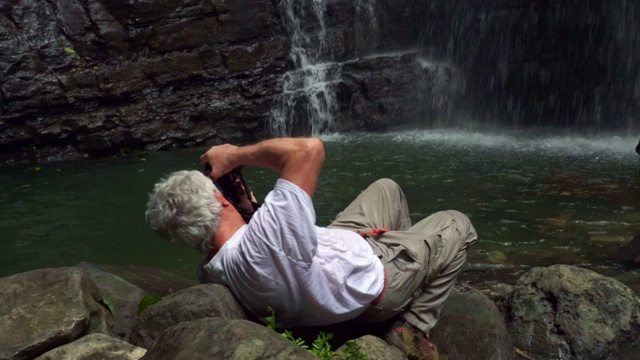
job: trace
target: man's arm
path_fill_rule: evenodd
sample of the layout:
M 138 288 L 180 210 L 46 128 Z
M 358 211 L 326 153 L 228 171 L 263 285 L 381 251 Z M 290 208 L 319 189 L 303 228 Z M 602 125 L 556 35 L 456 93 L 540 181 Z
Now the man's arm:
M 211 176 L 215 179 L 229 172 L 234 168 L 241 165 L 251 165 L 262 166 L 273 169 L 279 173 L 279 177 L 295 184 L 304 190 L 309 196 L 313 197 L 324 160 L 324 147 L 322 141 L 316 138 L 281 138 L 263 141 L 254 145 L 239 147 L 228 144 L 212 147 L 200 157 L 200 162 L 204 165 L 208 164 L 212 167 Z

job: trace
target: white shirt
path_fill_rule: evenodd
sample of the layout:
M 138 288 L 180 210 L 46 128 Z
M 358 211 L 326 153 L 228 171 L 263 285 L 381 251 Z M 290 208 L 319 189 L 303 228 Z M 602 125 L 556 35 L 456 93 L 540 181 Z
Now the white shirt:
M 268 316 L 267 307 L 272 306 L 277 323 L 282 326 L 311 326 L 333 324 L 354 318 L 361 314 L 382 291 L 384 284 L 384 272 L 382 264 L 366 241 L 354 231 L 339 229 L 329 229 L 315 226 L 316 216 L 310 196 L 296 185 L 283 179 L 279 179 L 249 223 L 238 230 L 225 244 L 204 268 L 211 281 L 228 286 L 245 307 L 262 319 Z

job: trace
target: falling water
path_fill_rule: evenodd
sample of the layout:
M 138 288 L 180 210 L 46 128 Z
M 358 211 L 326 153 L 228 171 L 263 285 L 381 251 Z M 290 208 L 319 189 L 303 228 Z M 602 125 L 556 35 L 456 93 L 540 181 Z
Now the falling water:
M 289 34 L 291 41 L 291 52 L 290 56 L 294 65 L 294 69 L 286 73 L 283 78 L 283 92 L 272 111 L 271 132 L 275 135 L 289 135 L 293 132 L 296 125 L 295 121 L 299 107 L 303 107 L 309 126 L 311 135 L 318 135 L 331 129 L 336 108 L 334 92 L 330 90 L 330 86 L 334 83 L 339 71 L 332 63 L 322 63 L 322 52 L 325 42 L 326 30 L 324 20 L 325 3 L 321 0 L 312 0 L 310 6 L 301 5 L 299 0 L 283 0 L 280 5 L 283 16 L 283 22 Z M 303 28 L 302 18 L 309 18 L 307 11 L 312 11 L 311 17 L 314 23 L 305 23 Z
M 336 56 L 327 45 L 327 28 L 325 22 L 325 14 L 327 7 L 325 0 L 309 0 L 303 1 L 285 0 L 280 3 L 280 10 L 284 24 L 291 41 L 291 50 L 290 57 L 293 63 L 293 69 L 283 75 L 283 90 L 272 109 L 271 126 L 270 130 L 273 136 L 286 136 L 295 133 L 311 134 L 315 136 L 333 131 L 339 107 L 336 98 L 336 88 L 340 81 L 343 62 L 335 61 Z M 376 0 L 360 0 L 355 3 L 355 54 L 362 55 L 377 43 L 377 24 L 375 8 Z
M 388 118 L 374 121 L 370 129 L 379 129 L 398 119 L 420 122 L 423 127 L 461 127 L 515 128 L 544 126 L 595 131 L 610 130 L 634 131 L 640 128 L 640 79 L 640 37 L 635 29 L 640 16 L 640 6 L 625 0 L 609 2 L 511 2 L 497 1 L 467 2 L 398 0 L 391 2 L 372 0 L 347 1 L 343 0 L 282 0 L 279 4 L 280 13 L 291 40 L 292 70 L 283 76 L 283 90 L 272 109 L 271 130 L 274 135 L 328 133 L 344 128 L 345 121 L 376 116 L 375 106 L 386 100 L 372 99 L 360 92 L 356 110 L 341 95 L 358 93 L 351 83 L 345 87 L 345 79 L 351 79 L 347 65 L 373 55 L 414 49 L 420 53 L 416 61 L 424 70 L 425 78 L 415 75 L 416 104 L 412 103 L 414 94 L 405 88 L 391 88 L 403 82 L 389 84 L 386 101 L 397 104 L 377 112 Z M 388 77 L 401 77 L 411 64 L 404 62 L 405 67 L 387 68 Z M 358 71 L 368 70 L 375 75 L 382 71 L 369 63 L 356 64 Z M 411 96 L 392 98 L 395 93 L 403 92 Z M 362 126 L 363 121 L 353 120 L 356 126 Z M 379 90 L 383 85 L 373 84 L 374 90 Z

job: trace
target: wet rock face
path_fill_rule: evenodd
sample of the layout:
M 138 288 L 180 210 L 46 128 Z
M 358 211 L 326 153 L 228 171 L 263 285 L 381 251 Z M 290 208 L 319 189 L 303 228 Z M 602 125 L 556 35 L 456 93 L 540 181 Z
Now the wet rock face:
M 329 130 L 378 130 L 419 121 L 421 125 L 459 125 L 456 111 L 494 124 L 502 119 L 512 125 L 552 125 L 556 126 L 639 129 L 636 113 L 640 112 L 640 34 L 635 29 L 640 17 L 640 6 L 628 0 L 568 2 L 494 0 L 490 1 L 334 0 L 314 1 L 273 0 L 149 1 L 118 0 L 13 0 L 0 2 L 0 164 L 43 162 L 113 154 L 133 150 L 153 150 L 210 145 L 221 142 L 251 142 L 269 135 L 274 112 L 282 103 L 284 75 L 300 64 L 290 54 L 300 44 L 315 64 L 330 63 L 337 77 L 324 79 L 335 98 L 334 124 L 325 126 Z M 288 129 L 308 136 L 307 102 L 316 95 L 292 99 Z M 407 61 L 400 52 L 417 51 L 416 61 Z M 303 43 L 291 46 L 301 37 L 293 34 L 294 27 L 302 33 Z M 297 12 L 295 21 L 288 16 L 289 11 Z
M 259 136 L 269 111 L 270 98 L 278 87 L 279 75 L 287 65 L 288 41 L 283 35 L 273 3 L 268 0 L 238 1 L 179 1 L 143 2 L 126 0 L 102 1 L 58 0 L 47 2 L 24 0 L 3 3 L 0 13 L 0 46 L 4 50 L 0 62 L 0 73 L 3 80 L 0 86 L 0 163 L 60 160 L 144 148 L 152 150 L 212 143 L 220 139 L 249 140 Z

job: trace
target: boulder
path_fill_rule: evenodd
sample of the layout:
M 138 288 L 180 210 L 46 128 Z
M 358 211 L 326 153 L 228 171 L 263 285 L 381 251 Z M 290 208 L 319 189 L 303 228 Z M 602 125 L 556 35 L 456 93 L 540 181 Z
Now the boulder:
M 640 299 L 630 288 L 612 278 L 604 276 L 590 270 L 568 265 L 554 265 L 546 268 L 540 267 L 534 268 L 520 278 L 506 304 L 507 316 L 507 327 L 515 346 L 530 354 L 537 359 L 605 359 L 625 352 L 625 348 L 640 337 Z
M 502 316 L 491 299 L 478 290 L 471 288 L 458 287 L 451 292 L 449 297 L 445 302 L 438 322 L 430 333 L 430 338 L 437 346 L 441 358 L 477 360 L 494 359 L 516 359 L 514 349 Z
M 260 359 L 289 359 L 293 360 L 312 359 L 318 359 L 307 351 L 264 326 L 245 320 L 231 320 L 215 317 L 183 322 L 169 328 L 158 337 L 145 355 L 140 359 L 149 360 L 181 360 L 204 359 L 241 359 L 245 360 Z
M 116 266 L 112 265 L 95 265 L 82 263 L 78 266 L 89 269 L 93 268 L 97 271 L 101 270 L 119 277 L 138 287 L 147 293 L 162 297 L 183 289 L 188 288 L 197 284 L 197 282 L 175 273 L 157 268 L 135 265 Z
M 208 317 L 218 317 L 229 320 L 242 319 L 247 318 L 243 308 L 235 299 L 227 287 L 216 284 L 203 284 L 179 291 L 148 307 L 138 316 L 130 338 L 131 343 L 148 349 L 154 340 L 166 329 L 181 322 L 195 320 Z
M 98 332 L 109 334 L 113 318 L 103 301 L 96 286 L 82 269 L 74 268 L 48 268 L 17 274 L 0 279 L 0 351 L 0 359 L 31 359 L 58 346 L 71 342 L 86 334 Z
M 136 360 L 142 357 L 146 353 L 146 349 L 134 346 L 126 342 L 110 336 L 96 333 L 87 335 L 75 341 L 51 350 L 36 358 L 36 360 L 92 360 L 96 359 L 105 360 Z
M 94 265 L 82 262 L 77 267 L 84 269 L 89 275 L 96 285 L 100 292 L 104 302 L 109 308 L 114 318 L 112 332 L 119 338 L 125 341 L 128 340 L 138 314 L 138 306 L 142 298 L 150 294 L 145 291 L 116 275 L 110 273 Z
M 351 341 L 360 349 L 354 347 L 347 342 L 335 351 L 336 355 L 335 360 L 344 359 L 359 359 L 353 352 L 357 352 L 363 355 L 366 360 L 384 360 L 393 359 L 400 360 L 407 359 L 406 355 L 399 349 L 394 346 L 387 344 L 385 341 L 378 337 L 370 335 L 366 335 L 358 338 Z

